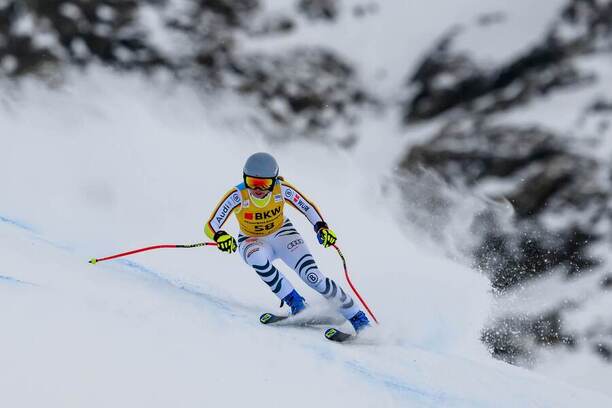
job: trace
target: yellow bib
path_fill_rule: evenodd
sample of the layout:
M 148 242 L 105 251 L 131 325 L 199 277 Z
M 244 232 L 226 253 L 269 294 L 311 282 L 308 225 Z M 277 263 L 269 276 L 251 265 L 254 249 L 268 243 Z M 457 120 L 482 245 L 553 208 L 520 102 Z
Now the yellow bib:
M 235 213 L 242 232 L 248 236 L 265 236 L 273 233 L 279 229 L 282 225 L 284 220 L 283 207 L 284 209 L 284 200 L 282 196 L 281 187 L 280 183 L 276 183 L 272 191 L 267 197 L 262 200 L 256 200 L 249 195 L 248 189 L 245 188 L 240 191 L 242 200 L 241 206 Z

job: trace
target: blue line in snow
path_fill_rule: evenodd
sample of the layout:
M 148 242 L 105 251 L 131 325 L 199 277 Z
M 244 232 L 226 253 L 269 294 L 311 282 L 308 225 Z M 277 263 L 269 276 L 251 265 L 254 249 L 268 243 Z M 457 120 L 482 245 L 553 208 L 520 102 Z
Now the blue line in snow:
M 346 361 L 345 365 L 372 383 L 381 385 L 391 390 L 407 396 L 412 399 L 417 399 L 420 403 L 434 407 L 442 405 L 449 406 L 471 406 L 481 405 L 474 401 L 462 400 L 445 394 L 425 391 L 405 383 L 401 379 L 379 373 L 376 373 L 354 361 Z M 153 277 L 173 287 L 203 299 L 208 303 L 231 316 L 236 316 L 235 311 L 227 305 L 225 300 L 205 293 L 195 286 L 167 278 L 160 273 L 135 262 L 123 259 L 118 262 L 132 269 Z M 23 222 L 0 215 L 0 222 L 14 226 L 34 234 L 37 240 L 63 250 L 71 250 L 72 248 L 54 242 L 40 236 L 33 227 Z M 305 348 L 317 353 L 322 358 L 329 361 L 335 355 L 328 350 L 311 346 Z M 24 281 L 7 276 L 0 275 L 0 280 L 14 284 L 37 286 L 36 284 Z
M 59 249 L 72 252 L 73 248 L 67 245 L 54 242 L 43 237 L 39 235 L 38 231 L 37 231 L 31 226 L 21 221 L 20 221 L 0 215 L 0 222 L 14 226 L 25 231 L 29 232 L 33 234 L 33 238 L 39 241 L 52 246 Z
M 221 310 L 228 313 L 233 316 L 235 316 L 234 310 L 227 306 L 227 302 L 221 299 L 201 291 L 196 287 L 177 280 L 172 280 L 153 270 L 135 262 L 125 259 L 117 261 L 130 268 L 154 277 L 155 278 L 178 289 L 199 297 L 204 299 L 209 303 Z
M 68 251 L 73 251 L 73 247 L 64 244 L 60 244 L 42 237 L 35 234 L 34 239 L 35 239 L 41 242 L 54 247 L 61 250 Z
M 442 403 L 445 398 L 441 395 L 429 393 L 408 385 L 399 380 L 386 375 L 378 374 L 373 373 L 367 368 L 354 361 L 347 361 L 345 365 L 363 376 L 367 377 L 371 381 L 378 383 L 381 383 L 388 388 L 403 393 L 407 393 L 413 396 L 415 395 L 422 398 L 423 400 L 438 403 L 436 404 Z
M 418 401 L 419 405 L 434 407 L 444 406 L 455 407 L 468 407 L 472 408 L 483 405 L 476 401 L 471 401 L 455 397 L 444 393 L 424 390 L 406 383 L 403 379 L 373 371 L 355 361 L 345 361 L 344 365 L 374 385 L 383 387 L 409 400 Z M 205 293 L 197 287 L 169 278 L 154 270 L 136 262 L 126 259 L 116 261 L 135 271 L 145 274 L 170 286 L 196 296 L 230 316 L 238 316 L 233 308 L 229 307 L 225 300 Z M 303 347 L 315 353 L 324 360 L 328 361 L 332 360 L 337 356 L 328 349 L 319 346 L 307 345 Z
M 347 367 L 363 377 L 372 384 L 381 385 L 388 389 L 412 400 L 416 400 L 422 405 L 434 407 L 445 406 L 457 406 L 474 407 L 480 405 L 475 401 L 469 401 L 450 396 L 446 394 L 426 391 L 410 385 L 401 379 L 379 373 L 374 372 L 367 367 L 361 365 L 354 361 L 345 361 L 344 363 Z M 120 259 L 118 262 L 133 270 L 143 273 L 161 281 L 171 286 L 202 298 L 210 304 L 231 316 L 236 316 L 235 311 L 227 305 L 227 301 L 205 293 L 200 290 L 196 287 L 173 280 L 154 270 L 133 261 L 126 259 Z M 327 361 L 331 360 L 336 356 L 330 350 L 315 346 L 310 345 L 305 348 L 319 355 L 319 357 Z
M 376 373 L 354 361 L 346 361 L 345 365 L 359 374 L 367 378 L 369 382 L 380 384 L 391 390 L 414 398 L 416 396 L 419 402 L 432 407 L 447 406 L 469 406 L 471 407 L 479 405 L 476 401 L 469 401 L 450 396 L 442 392 L 429 392 L 410 385 L 401 379 L 380 373 Z
M 0 215 L 0 222 L 1 222 L 12 225 L 24 230 L 31 232 L 36 232 L 33 227 L 23 222 L 13 219 Z
M 19 280 L 19 279 L 14 278 L 7 276 L 0 275 L 0 280 L 3 281 L 7 281 L 11 283 L 26 285 L 36 286 L 35 284 L 28 282 Z

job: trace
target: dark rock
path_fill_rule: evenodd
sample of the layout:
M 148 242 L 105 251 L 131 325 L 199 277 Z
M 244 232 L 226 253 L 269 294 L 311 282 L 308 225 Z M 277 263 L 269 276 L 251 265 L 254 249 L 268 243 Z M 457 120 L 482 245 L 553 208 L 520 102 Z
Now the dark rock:
M 568 277 L 588 272 L 598 265 L 598 261 L 589 255 L 589 241 L 595 239 L 588 234 L 577 229 L 554 233 L 547 231 L 531 229 L 517 234 L 497 231 L 491 231 L 484 234 L 481 243 L 474 251 L 475 266 L 480 270 L 486 272 L 491 278 L 492 285 L 498 290 L 503 291 L 537 277 L 542 276 L 554 270 L 563 270 Z
M 267 16 L 261 19 L 261 21 L 257 24 L 251 24 L 248 29 L 249 35 L 254 36 L 282 35 L 290 32 L 297 26 L 294 20 L 287 16 L 281 15 L 275 16 Z
M 198 7 L 197 9 L 204 13 L 211 13 L 222 18 L 227 26 L 234 27 L 239 27 L 245 25 L 245 18 L 253 14 L 260 6 L 258 0 L 198 0 Z
M 246 56 L 238 60 L 235 66 L 235 71 L 239 76 L 237 90 L 242 93 L 254 96 L 265 111 L 280 124 L 303 122 L 302 126 L 293 130 L 301 134 L 315 132 L 328 127 L 335 121 L 350 123 L 358 120 L 357 108 L 374 102 L 361 87 L 350 65 L 328 50 L 317 48 L 300 48 L 279 56 L 259 54 Z
M 453 50 L 453 39 L 466 27 L 456 27 L 445 34 L 425 57 L 411 76 L 408 85 L 415 92 L 403 103 L 404 123 L 408 124 L 433 118 L 454 109 L 458 109 L 470 113 L 488 114 L 503 111 L 559 89 L 565 89 L 592 83 L 596 79 L 591 75 L 580 71 L 572 64 L 576 58 L 584 55 L 608 51 L 612 45 L 612 6 L 607 2 L 572 0 L 541 41 L 508 62 L 491 67 L 489 63 L 479 63 L 473 60 L 468 53 Z M 567 30 L 578 34 L 568 37 Z
M 608 290 L 612 289 L 612 275 L 606 275 L 601 281 L 601 287 L 607 290 Z
M 535 357 L 532 351 L 534 344 L 549 347 L 564 347 L 572 349 L 577 345 L 574 335 L 564 332 L 560 311 L 558 310 L 533 317 L 521 316 L 509 316 L 500 319 L 484 330 L 481 338 L 484 343 L 488 345 L 491 352 L 495 357 L 512 364 L 532 365 Z
M 27 2 L 9 1 L 0 11 L 0 32 L 3 33 L 4 41 L 0 42 L 0 58 L 9 55 L 16 59 L 17 67 L 11 74 L 17 76 L 38 71 L 44 66 L 51 62 L 58 64 L 67 58 L 69 63 L 82 66 L 97 61 L 123 69 L 137 68 L 146 71 L 153 68 L 167 65 L 153 45 L 149 43 L 144 32 L 137 29 L 136 16 L 140 3 L 135 0 L 100 0 L 96 1 L 76 0 L 68 3 L 62 0 L 31 0 Z M 14 25 L 27 16 L 34 20 L 33 31 L 19 35 L 13 34 Z M 57 39 L 57 44 L 34 45 L 33 39 L 40 30 L 46 32 Z M 102 8 L 106 13 L 99 13 Z
M 596 353 L 600 355 L 604 360 L 608 361 L 612 361 L 612 346 L 606 344 L 600 343 L 594 345 L 594 349 Z
M 567 4 L 561 12 L 561 18 L 553 28 L 551 33 L 556 34 L 563 29 L 565 24 L 583 29 L 580 30 L 571 30 L 575 33 L 574 39 L 579 38 L 590 40 L 603 40 L 609 43 L 612 40 L 609 35 L 612 31 L 612 3 L 608 1 L 574 0 L 569 0 Z
M 571 347 L 575 346 L 575 340 L 571 335 L 563 333 L 562 328 L 561 319 L 559 311 L 556 311 L 539 317 L 531 323 L 531 332 L 533 333 L 535 341 L 541 345 L 550 346 L 561 344 Z
M 491 124 L 505 123 L 503 113 L 554 92 L 596 84 L 597 78 L 577 63 L 583 57 L 606 53 L 612 50 L 612 2 L 570 0 L 559 17 L 541 40 L 512 59 L 496 65 L 476 60 L 469 51 L 456 50 L 452 41 L 465 27 L 456 27 L 444 34 L 413 72 L 408 82 L 408 96 L 402 104 L 404 125 L 435 119 L 441 125 L 428 141 L 412 147 L 399 163 L 402 171 L 420 175 L 433 171 L 451 185 L 461 189 L 467 188 L 480 195 L 482 191 L 495 200 L 505 199 L 514 206 L 515 213 L 510 226 L 492 211 L 482 211 L 473 221 L 474 235 L 480 238 L 473 251 L 475 266 L 489 275 L 498 293 L 525 284 L 528 280 L 554 273 L 573 279 L 596 268 L 601 261 L 591 255 L 592 244 L 610 238 L 609 207 L 612 188 L 612 169 L 609 162 L 578 153 L 582 149 L 568 143 L 565 136 L 537 125 L 527 126 Z M 529 318 L 515 315 L 506 316 L 484 330 L 483 338 L 494 356 L 514 364 L 529 364 L 536 345 L 548 347 L 560 345 L 572 348 L 582 336 L 569 334 L 563 328 L 563 307 Z M 600 98 L 584 109 L 582 122 L 590 120 L 591 137 L 604 136 L 610 126 L 611 101 Z M 602 345 L 595 351 L 609 359 L 610 347 Z M 604 288 L 612 286 L 607 278 L 601 283 Z M 440 207 L 433 205 L 430 213 L 436 214 Z
M 417 88 L 415 96 L 405 103 L 404 120 L 406 124 L 435 117 L 452 109 L 461 108 L 468 112 L 488 114 L 508 109 L 521 103 L 525 103 L 536 96 L 546 94 L 554 89 L 582 85 L 594 79 L 590 76 L 581 74 L 570 65 L 565 63 L 573 55 L 580 52 L 582 48 L 578 45 L 563 45 L 552 41 L 548 44 L 531 49 L 514 61 L 493 70 L 485 70 L 481 68 L 466 55 L 458 54 L 449 51 L 450 38 L 444 38 L 439 47 L 426 58 L 411 79 L 411 85 Z M 485 96 L 491 96 L 488 102 L 481 99 L 477 108 L 474 102 Z M 453 79 L 450 85 L 442 81 L 442 77 Z M 512 86 L 516 88 L 511 92 L 504 92 Z
M 185 4 L 192 9 L 177 15 L 164 15 L 165 0 L 76 0 L 69 2 L 62 0 L 31 0 L 26 2 L 10 0 L 0 6 L 0 59 L 7 55 L 16 58 L 18 64 L 13 73 L 17 76 L 24 72 L 33 72 L 49 62 L 72 64 L 82 66 L 97 62 L 125 70 L 137 70 L 147 72 L 159 68 L 192 74 L 209 84 L 222 85 L 222 72 L 231 67 L 233 56 L 233 36 L 236 31 L 249 29 L 259 8 L 259 0 L 199 0 Z M 140 9 L 145 6 L 152 6 L 154 11 L 159 13 L 167 29 L 185 35 L 185 40 L 194 43 L 187 55 L 164 56 L 151 41 L 138 20 Z M 21 19 L 26 17 L 34 19 L 34 32 L 18 36 L 14 34 L 13 26 Z M 41 30 L 56 38 L 58 43 L 35 47 L 32 38 Z M 276 26 L 269 29 L 290 31 L 293 22 L 281 18 Z
M 588 111 L 593 112 L 612 112 L 612 101 L 604 99 L 597 99 L 588 109 Z
M 24 5 L 15 0 L 0 3 L 0 62 L 11 61 L 10 66 L 4 67 L 0 66 L 0 74 L 16 77 L 35 72 L 45 65 L 53 64 L 57 62 L 57 58 L 46 50 L 35 46 L 31 37 L 26 34 L 14 34 L 14 27 L 22 16 L 24 12 Z
M 477 23 L 481 26 L 487 26 L 504 22 L 507 18 L 506 14 L 502 12 L 490 12 L 492 13 L 487 13 L 480 15 L 477 19 Z
M 353 15 L 358 18 L 363 18 L 369 15 L 371 15 L 376 14 L 379 10 L 379 6 L 378 4 L 373 2 L 368 2 L 370 3 L 358 4 L 353 7 Z
M 298 4 L 298 10 L 309 19 L 314 20 L 321 20 L 332 21 L 336 19 L 339 13 L 338 0 L 300 0 Z
M 400 168 L 415 172 L 421 167 L 435 170 L 449 181 L 459 181 L 468 185 L 472 185 L 486 177 L 508 177 L 523 169 L 534 162 L 545 160 L 562 154 L 559 142 L 552 133 L 536 127 L 523 128 L 506 126 L 489 126 L 477 123 L 467 123 L 463 126 L 451 126 L 443 128 L 429 143 L 413 147 L 400 163 Z
M 588 255 L 590 244 L 599 240 L 600 236 L 591 232 L 598 223 L 606 218 L 609 193 L 609 184 L 603 175 L 610 170 L 595 161 L 570 152 L 571 148 L 559 137 L 538 127 L 493 126 L 486 123 L 464 121 L 443 128 L 429 142 L 413 147 L 400 163 L 400 169 L 417 175 L 424 169 L 434 171 L 451 184 L 478 189 L 481 184 L 494 178 L 504 183 L 503 198 L 513 205 L 515 212 L 514 227 L 510 229 L 500 227 L 495 219 L 474 219 L 474 234 L 481 237 L 481 244 L 473 251 L 476 266 L 490 275 L 494 286 L 503 290 L 553 270 L 564 271 L 567 276 L 573 276 L 591 270 L 598 262 Z M 546 226 L 541 217 L 553 217 L 564 212 L 569 213 L 552 229 Z
M 523 361 L 528 360 L 532 358 L 529 346 L 522 335 L 525 324 L 517 319 L 504 319 L 499 321 L 493 326 L 485 328 L 481 336 L 481 340 L 489 347 L 489 350 L 493 356 L 510 364 L 518 364 Z
M 519 217 L 531 217 L 542 211 L 544 211 L 552 198 L 566 188 L 572 183 L 575 173 L 576 164 L 571 156 L 563 154 L 557 154 L 555 158 L 550 159 L 543 165 L 541 170 L 521 183 L 517 190 L 508 196 L 508 200 L 513 204 Z

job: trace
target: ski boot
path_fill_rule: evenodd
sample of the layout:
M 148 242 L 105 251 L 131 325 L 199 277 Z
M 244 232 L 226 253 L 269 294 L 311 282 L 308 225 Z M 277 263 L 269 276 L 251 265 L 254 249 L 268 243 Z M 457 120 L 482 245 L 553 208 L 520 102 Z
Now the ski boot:
M 332 341 L 339 342 L 345 342 L 356 338 L 359 332 L 366 328 L 370 326 L 369 320 L 363 311 L 359 311 L 352 317 L 348 320 L 352 325 L 355 331 L 355 335 L 343 332 L 336 328 L 330 328 L 326 330 L 324 334 L 327 339 Z
M 370 326 L 370 324 L 369 320 L 363 311 L 359 311 L 352 317 L 349 320 L 353 327 L 356 333 L 357 333 L 362 330 L 369 326 Z
M 291 312 L 289 316 L 283 315 L 278 315 L 271 313 L 265 313 L 260 316 L 260 323 L 265 324 L 270 324 L 279 322 L 287 319 L 299 313 L 306 308 L 304 298 L 299 295 L 296 290 L 294 290 L 286 296 L 281 301 L 280 307 L 286 304 L 291 308 Z
M 299 313 L 304 310 L 306 306 L 304 302 L 304 298 L 299 295 L 296 290 L 291 291 L 285 298 L 281 301 L 285 303 L 291 308 L 291 315 L 295 315 Z

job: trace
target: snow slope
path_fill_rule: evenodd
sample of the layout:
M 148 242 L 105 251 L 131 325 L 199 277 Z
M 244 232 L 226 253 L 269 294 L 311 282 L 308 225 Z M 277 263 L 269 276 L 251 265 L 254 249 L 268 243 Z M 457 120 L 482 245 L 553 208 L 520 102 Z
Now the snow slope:
M 156 83 L 94 71 L 83 76 L 74 75 L 62 89 L 42 89 L 39 83 L 25 82 L 17 97 L 3 92 L 0 114 L 0 192 L 0 326 L 0 405 L 13 407 L 202 406 L 290 406 L 305 407 L 336 403 L 359 407 L 549 407 L 610 406 L 612 401 L 605 396 L 546 379 L 534 373 L 493 360 L 479 341 L 480 330 L 488 315 L 491 301 L 488 282 L 481 276 L 422 247 L 392 216 L 390 198 L 377 195 L 380 173 L 364 171 L 365 150 L 349 154 L 299 142 L 270 146 L 258 135 L 214 124 L 215 105 L 226 103 L 222 96 L 203 101 L 188 89 L 167 90 L 161 78 Z M 240 180 L 242 163 L 249 154 L 262 149 L 277 155 L 283 174 L 314 198 L 339 236 L 354 281 L 383 324 L 355 344 L 339 345 L 324 341 L 321 328 L 262 327 L 256 319 L 263 310 L 277 310 L 276 299 L 238 257 L 221 254 L 213 248 L 162 250 L 93 266 L 86 260 L 150 244 L 199 242 L 203 239 L 202 224 L 221 195 Z M 291 213 L 324 272 L 342 282 L 341 263 L 333 251 L 318 247 L 307 221 Z M 317 313 L 330 313 L 317 295 L 300 284 L 292 273 L 284 269 Z M 385 243 L 374 240 L 371 231 L 385 231 Z M 236 232 L 234 220 L 227 229 Z

